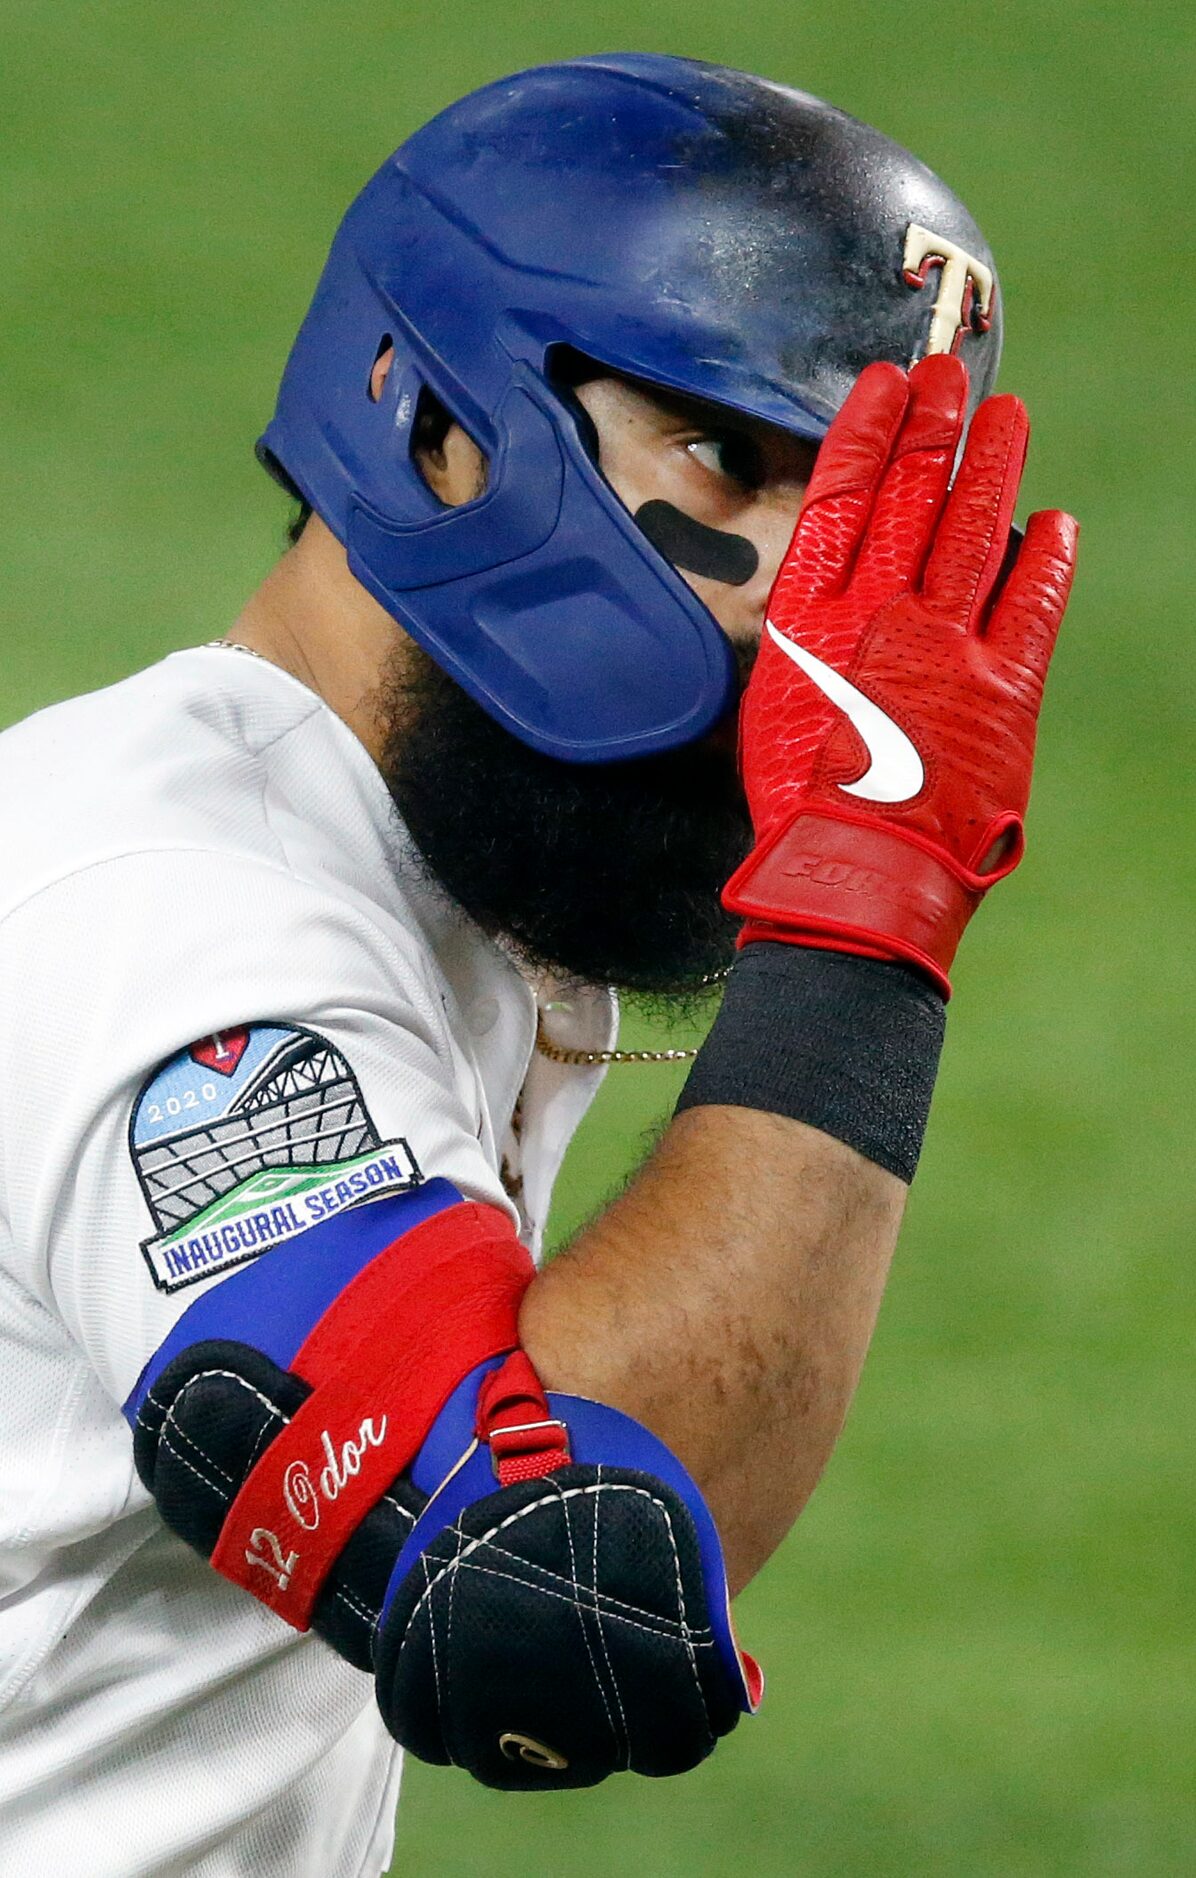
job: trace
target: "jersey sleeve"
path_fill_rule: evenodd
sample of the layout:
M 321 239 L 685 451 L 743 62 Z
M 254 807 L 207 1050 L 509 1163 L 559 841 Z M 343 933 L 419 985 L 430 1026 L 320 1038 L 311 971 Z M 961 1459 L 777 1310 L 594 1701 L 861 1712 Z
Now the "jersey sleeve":
M 452 1039 L 434 967 L 418 936 L 335 893 L 250 858 L 193 851 L 126 855 L 46 887 L 0 925 L 0 1133 L 9 1251 L 18 1281 L 61 1317 L 116 1403 L 124 1402 L 146 1363 L 195 1300 L 268 1250 L 285 1274 L 287 1245 L 309 1258 L 320 1235 L 373 1230 L 398 1195 L 416 1196 L 432 1180 L 515 1215 L 483 1147 L 482 1094 L 474 1071 Z

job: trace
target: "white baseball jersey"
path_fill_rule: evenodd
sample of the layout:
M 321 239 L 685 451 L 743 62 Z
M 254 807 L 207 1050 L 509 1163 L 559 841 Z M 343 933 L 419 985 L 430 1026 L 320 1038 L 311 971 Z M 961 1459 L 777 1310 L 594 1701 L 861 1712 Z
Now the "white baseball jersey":
M 562 1154 L 601 1073 L 556 1065 L 534 1050 L 536 995 L 513 964 L 424 878 L 373 762 L 345 725 L 309 690 L 270 664 L 224 646 L 188 650 L 109 690 L 51 708 L 0 737 L 0 1871 L 110 1878 L 375 1878 L 391 1857 L 400 1756 L 376 1713 L 372 1680 L 223 1580 L 164 1526 L 136 1475 L 122 1404 L 170 1328 L 206 1287 L 327 1218 L 435 1175 L 510 1213 L 535 1249 Z M 615 1015 L 604 993 L 558 1000 L 550 1024 L 561 1042 L 608 1047 Z

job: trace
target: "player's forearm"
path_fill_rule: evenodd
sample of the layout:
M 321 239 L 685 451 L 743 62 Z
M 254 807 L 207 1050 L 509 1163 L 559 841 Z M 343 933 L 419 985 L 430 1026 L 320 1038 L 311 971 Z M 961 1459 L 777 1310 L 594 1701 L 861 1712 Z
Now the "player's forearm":
M 621 1197 L 538 1277 L 525 1298 L 520 1334 L 547 1385 L 604 1400 L 646 1423 L 676 1451 L 704 1490 L 722 1534 L 733 1589 L 741 1588 L 775 1548 L 810 1496 L 838 1436 L 871 1336 L 902 1214 L 906 1187 L 901 1180 L 823 1132 L 787 1118 L 734 1106 L 690 1108 L 675 1119 L 644 1169 Z

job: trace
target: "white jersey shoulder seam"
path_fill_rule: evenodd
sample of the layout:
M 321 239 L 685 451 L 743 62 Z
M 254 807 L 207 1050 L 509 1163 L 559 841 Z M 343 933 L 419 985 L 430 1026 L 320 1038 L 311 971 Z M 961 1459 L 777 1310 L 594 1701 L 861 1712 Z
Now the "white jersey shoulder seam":
M 146 842 L 131 847 L 115 849 L 45 878 L 11 904 L 0 909 L 0 929 L 44 895 L 78 880 L 89 874 L 130 861 L 157 856 L 205 855 L 251 870 L 276 876 L 293 885 L 297 885 L 337 906 L 343 906 L 347 914 L 378 930 L 376 923 L 358 906 L 342 899 L 326 887 L 285 865 L 285 852 L 279 843 L 283 864 L 260 855 L 247 854 L 208 843 L 166 842 Z

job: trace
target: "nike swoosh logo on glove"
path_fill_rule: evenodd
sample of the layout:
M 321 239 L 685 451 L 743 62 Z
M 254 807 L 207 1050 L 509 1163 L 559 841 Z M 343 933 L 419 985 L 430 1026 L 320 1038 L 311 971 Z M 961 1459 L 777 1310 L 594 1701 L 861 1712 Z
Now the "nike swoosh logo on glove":
M 874 802 L 894 804 L 916 797 L 924 784 L 924 768 L 918 751 L 905 732 L 870 699 L 834 669 L 777 630 L 770 620 L 766 622 L 766 631 L 784 654 L 797 665 L 837 708 L 843 712 L 866 745 L 870 759 L 869 769 L 854 783 L 837 785 L 846 793 Z

